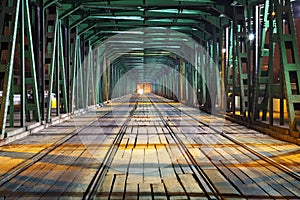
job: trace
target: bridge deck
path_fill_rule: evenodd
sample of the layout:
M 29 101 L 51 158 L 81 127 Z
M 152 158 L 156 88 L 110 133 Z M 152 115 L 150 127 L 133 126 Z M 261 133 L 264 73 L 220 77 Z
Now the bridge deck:
M 83 115 L 77 116 L 70 120 L 57 124 L 21 139 L 0 147 L 0 196 L 8 199 L 29 198 L 43 199 L 47 198 L 74 199 L 90 198 L 103 199 L 156 199 L 207 199 L 211 198 L 222 199 L 279 199 L 300 198 L 300 150 L 299 146 L 274 139 L 269 136 L 223 119 L 219 117 L 215 117 L 184 105 L 150 94 L 141 96 L 134 95 L 121 98 L 113 101 L 105 107 L 97 108 Z

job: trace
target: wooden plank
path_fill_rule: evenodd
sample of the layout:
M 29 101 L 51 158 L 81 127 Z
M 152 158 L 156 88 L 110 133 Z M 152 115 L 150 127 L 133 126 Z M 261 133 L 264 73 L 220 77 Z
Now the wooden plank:
M 167 197 L 166 192 L 164 186 L 164 184 L 162 183 L 155 183 L 157 184 L 152 184 L 153 196 L 154 200 L 167 200 Z
M 58 165 L 54 163 L 58 163 L 61 161 L 61 157 L 66 158 L 67 158 L 68 154 L 70 154 L 70 151 L 67 151 L 68 147 L 67 145 L 63 145 L 56 149 L 51 153 L 55 153 L 54 152 L 58 155 L 54 155 L 51 159 L 51 156 L 45 157 L 45 158 L 41 160 L 41 162 L 45 162 L 44 167 L 43 167 L 39 170 L 36 172 L 30 170 L 35 167 L 36 164 L 39 166 L 40 162 L 36 163 L 27 170 L 23 172 L 18 176 L 13 179 L 17 179 L 23 175 L 25 177 L 29 177 L 21 184 L 19 184 L 18 191 L 20 191 L 22 195 L 21 196 L 28 194 L 39 194 L 39 196 L 42 196 L 56 181 L 60 176 L 68 167 L 65 165 Z M 35 187 L 37 185 L 40 187 Z M 51 162 L 46 162 L 49 161 Z
M 115 174 L 115 179 L 114 183 L 112 187 L 112 191 L 110 195 L 110 199 L 124 199 L 125 188 L 126 176 L 125 174 L 117 174 L 116 176 Z
M 138 185 L 139 189 L 139 200 L 152 200 L 152 195 L 151 188 L 149 183 L 141 183 Z
M 266 196 L 267 194 L 257 185 L 250 179 L 247 177 L 248 178 L 243 178 L 247 176 L 244 174 L 237 168 L 231 163 L 228 161 L 221 161 L 225 168 L 220 166 L 220 164 L 218 167 L 226 176 L 227 179 L 231 179 L 229 180 L 234 184 L 236 188 L 240 188 L 239 189 L 242 194 L 242 195 L 255 196 Z M 227 168 L 228 170 L 225 169 Z
M 78 145 L 77 148 L 75 146 L 68 149 L 67 148 L 67 153 L 68 151 L 72 152 L 67 156 L 67 158 L 60 161 L 59 164 L 61 165 L 65 165 L 66 170 L 62 172 L 62 174 L 49 189 L 44 196 L 48 197 L 48 193 L 57 195 L 58 197 L 61 196 L 61 195 L 75 177 L 80 170 L 80 168 L 78 167 L 74 167 L 72 166 L 75 160 L 81 155 L 83 150 L 82 151 L 81 145 Z
M 177 178 L 176 177 L 174 178 L 163 178 L 163 182 L 166 188 L 167 196 L 168 194 L 169 199 L 188 199 L 188 197 L 185 192 L 183 187 L 180 184 Z
M 162 179 L 164 177 L 176 177 L 175 174 L 175 172 L 172 166 L 172 162 L 168 153 L 166 149 L 167 148 L 161 148 L 157 151 L 158 157 L 159 166 L 160 170 Z
M 273 172 L 272 169 L 267 168 L 269 167 L 262 167 L 259 171 L 258 173 L 263 177 L 264 181 L 268 182 L 271 186 L 283 196 L 292 196 L 295 194 L 298 196 L 300 196 L 299 191 L 299 189 L 295 188 L 295 186 L 290 183 L 285 179 L 284 179 L 280 173 Z
M 134 148 L 132 152 L 131 161 L 129 166 L 129 170 L 128 173 L 131 174 L 143 174 L 143 170 L 144 154 L 144 149 L 139 149 L 135 148 L 135 150 Z
M 127 181 L 126 185 L 125 200 L 137 200 L 139 198 L 138 195 L 138 184 L 136 183 L 128 183 Z
M 127 173 L 127 169 L 130 161 L 130 157 L 123 157 L 124 153 L 124 150 L 118 149 L 118 150 L 115 155 L 108 172 L 110 174 L 122 174 Z
M 197 182 L 194 178 L 192 174 L 180 174 L 178 175 L 182 184 L 185 189 L 186 192 L 189 197 L 204 197 L 205 195 L 203 191 Z
M 40 162 L 39 162 L 29 168 L 25 171 L 21 172 L 21 173 L 18 178 L 15 178 L 6 184 L 1 186 L 0 189 L 0 194 L 2 197 L 14 199 L 18 198 L 31 189 L 32 185 L 33 184 L 27 182 L 30 178 L 35 177 L 43 176 L 49 172 L 54 166 L 52 165 L 48 165 L 44 163 Z M 37 180 L 33 183 L 37 182 Z
M 91 154 L 89 150 L 85 149 L 85 151 L 81 154 L 80 158 L 76 159 L 73 164 L 75 166 L 80 166 L 80 170 L 77 172 L 75 177 L 70 183 L 67 187 L 62 195 L 66 197 L 69 196 L 70 193 L 74 193 L 75 191 L 78 195 L 82 194 L 81 196 L 83 195 L 86 189 L 88 184 L 89 184 L 92 177 L 96 170 L 92 168 L 94 159 L 93 155 Z
M 144 171 L 143 175 L 144 179 L 144 182 L 149 184 L 152 183 L 157 183 L 161 182 L 160 174 L 159 170 L 159 166 L 156 149 L 148 148 L 144 150 L 146 151 L 145 152 L 144 167 L 143 165 Z
M 199 167 L 200 166 L 203 169 L 211 168 L 215 168 L 215 167 L 207 157 L 207 156 L 204 155 L 200 150 L 201 149 L 195 148 L 188 148 L 189 152 L 190 152 L 197 163 Z
M 97 192 L 96 198 L 98 199 L 105 200 L 103 199 L 108 199 L 111 193 L 111 190 L 113 186 L 113 182 L 115 178 L 116 177 L 112 174 L 107 174 L 104 179 L 102 184 L 99 190 L 99 192 Z
M 167 144 L 166 148 L 172 164 L 176 174 L 179 174 L 184 172 L 181 167 L 182 167 L 179 162 L 178 159 L 177 155 L 178 156 L 182 155 L 180 153 L 179 155 L 177 154 L 173 155 L 175 154 L 173 153 L 170 146 L 168 145 Z
M 206 174 L 213 183 L 213 184 L 216 188 L 219 193 L 226 195 L 240 195 L 240 194 L 231 184 L 218 170 L 214 169 L 204 169 L 205 174 Z

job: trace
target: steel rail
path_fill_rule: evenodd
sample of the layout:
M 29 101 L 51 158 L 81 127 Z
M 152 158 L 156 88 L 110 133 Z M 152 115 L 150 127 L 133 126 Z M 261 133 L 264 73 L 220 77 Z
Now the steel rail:
M 103 182 L 104 178 L 108 171 L 111 165 L 117 151 L 126 132 L 126 129 L 137 107 L 138 103 L 138 101 L 136 101 L 136 103 L 133 107 L 125 121 L 120 129 L 113 142 L 105 156 L 103 161 L 97 170 L 92 180 L 89 185 L 84 194 L 83 199 L 89 200 L 92 199 L 96 199 L 97 195 L 97 193 Z
M 50 146 L 42 150 L 38 153 L 24 161 L 19 164 L 15 167 L 4 174 L 5 175 L 0 176 L 0 187 L 11 180 L 36 163 L 45 157 L 50 153 L 78 134 L 78 132 L 82 131 L 99 119 L 98 117 L 86 124 L 84 126 L 73 131 Z M 100 117 L 104 117 L 110 113 L 111 113 L 111 111 L 107 111 L 103 116 Z
M 205 173 L 198 165 L 192 154 L 190 153 L 188 149 L 183 142 L 178 136 L 172 129 L 168 123 L 164 118 L 161 112 L 150 97 L 148 97 L 150 101 L 159 115 L 166 129 L 167 129 L 179 148 L 183 155 L 185 155 L 186 159 L 189 160 L 190 166 L 192 170 L 195 174 L 197 178 L 199 183 L 201 183 L 200 186 L 203 191 L 208 199 L 223 199 L 210 179 Z M 207 191 L 207 190 L 203 184 L 204 183 L 208 187 L 210 191 Z M 170 105 L 169 103 L 166 104 Z
M 245 149 L 262 160 L 270 164 L 280 170 L 286 173 L 297 180 L 300 180 L 300 174 L 285 166 L 277 162 L 273 159 L 266 156 L 260 153 L 251 147 L 240 142 L 235 139 L 227 134 L 226 133 L 228 132 L 218 130 L 218 129 L 212 127 L 208 124 L 204 122 L 201 121 L 195 117 L 184 111 L 166 102 L 167 103 L 172 107 L 176 109 L 180 112 L 183 113 L 188 116 L 200 123 L 200 124 L 205 126 L 209 128 L 235 144 Z

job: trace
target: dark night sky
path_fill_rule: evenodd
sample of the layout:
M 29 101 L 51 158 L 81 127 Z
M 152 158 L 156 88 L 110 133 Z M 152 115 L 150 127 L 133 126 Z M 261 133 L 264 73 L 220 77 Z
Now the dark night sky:
M 297 0 L 293 2 L 294 17 L 296 18 L 300 18 L 300 0 Z

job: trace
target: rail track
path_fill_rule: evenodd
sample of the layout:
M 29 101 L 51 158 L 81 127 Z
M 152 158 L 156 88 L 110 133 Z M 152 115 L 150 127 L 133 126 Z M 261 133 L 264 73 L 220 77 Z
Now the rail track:
M 203 191 L 207 199 L 223 199 L 221 195 L 217 192 L 213 184 L 209 178 L 197 164 L 195 160 L 179 137 L 174 133 L 165 120 L 160 111 L 155 105 L 153 101 L 148 97 L 149 103 L 150 101 L 153 107 L 154 107 L 156 112 L 160 118 L 165 127 L 169 132 L 173 139 L 176 143 L 178 148 L 184 157 L 189 161 L 189 165 L 193 172 L 197 178 L 199 185 Z M 107 153 L 103 162 L 98 169 L 84 195 L 83 199 L 96 199 L 98 191 L 100 187 L 103 182 L 104 178 L 107 173 L 117 151 L 121 143 L 122 139 L 125 134 L 125 131 L 129 122 L 134 114 L 138 104 L 138 100 L 134 107 L 131 111 L 114 140 L 112 145 L 109 149 Z
M 1 176 L 0 177 L 0 187 L 19 175 L 26 170 L 31 167 L 35 164 L 40 161 L 56 149 L 60 147 L 70 140 L 76 136 L 77 136 L 80 131 L 83 131 L 100 118 L 104 118 L 112 112 L 111 110 L 104 112 L 103 116 L 98 117 L 79 128 L 77 128 L 73 131 L 60 139 L 44 149 L 37 153 L 33 155 L 33 156 L 17 165 L 7 172 Z
M 105 176 L 110 167 L 116 153 L 121 143 L 122 139 L 126 132 L 127 125 L 131 119 L 137 107 L 138 103 L 136 100 L 135 104 L 129 113 L 129 115 L 126 119 L 116 136 L 112 144 L 107 152 L 105 157 L 103 161 L 97 170 L 97 171 L 94 176 L 86 191 L 84 194 L 83 199 L 95 199 L 97 194 L 97 192 L 102 183 Z
M 98 119 L 96 119 L 85 125 L 85 126 L 78 129 L 77 129 L 70 134 L 67 135 L 56 142 L 50 146 L 44 149 L 40 152 L 36 154 L 29 159 L 26 160 L 15 167 L 4 175 L 0 177 L 0 187 L 21 173 L 25 170 L 33 165 L 37 162 L 39 161 L 46 156 L 51 152 L 65 143 L 70 140 L 75 136 L 79 133 L 78 132 L 83 130 L 91 124 Z M 104 117 L 110 113 L 112 111 L 108 111 L 101 117 Z
M 185 157 L 187 159 L 192 170 L 196 176 L 199 184 L 208 199 L 223 199 L 223 197 L 218 192 L 213 183 L 210 179 L 198 165 L 197 162 L 184 143 L 176 133 L 174 133 L 172 129 L 168 123 L 165 119 L 158 107 L 155 104 L 153 100 L 149 97 L 148 97 L 150 101 L 159 115 L 160 119 L 161 119 L 165 127 L 169 132 L 172 137 L 176 143 L 181 152 Z
M 97 128 L 99 122 L 106 128 L 112 126 L 117 127 L 116 131 L 110 137 L 109 145 L 102 155 L 101 162 L 93 162 L 95 170 L 91 173 L 82 193 L 71 192 L 65 194 L 77 195 L 86 199 L 97 199 L 100 194 L 100 189 L 106 179 L 106 175 L 114 173 L 110 169 L 119 150 L 127 147 L 127 142 L 124 146 L 124 137 L 128 128 L 147 128 L 147 125 L 139 125 L 137 122 L 131 123 L 133 121 L 143 119 L 151 119 L 151 114 L 161 124 L 157 127 L 164 127 L 164 134 L 168 136 L 168 144 L 158 143 L 159 148 L 165 148 L 171 156 L 172 147 L 180 154 L 180 158 L 184 158 L 187 164 L 185 167 L 189 168 L 193 177 L 196 181 L 201 189 L 203 193 L 189 193 L 184 187 L 184 193 L 177 194 L 188 197 L 186 198 L 198 197 L 199 194 L 201 198 L 212 199 L 224 199 L 228 197 L 237 198 L 256 198 L 261 196 L 249 196 L 244 194 L 222 171 L 212 160 L 211 163 L 227 180 L 240 194 L 226 194 L 220 191 L 213 179 L 207 173 L 191 151 L 189 146 L 187 146 L 186 141 L 182 140 L 184 133 L 179 133 L 173 128 L 176 128 L 168 117 L 172 116 L 176 118 L 182 116 L 191 121 L 193 126 L 205 127 L 215 133 L 224 138 L 224 141 L 231 141 L 228 144 L 234 148 L 238 147 L 243 149 L 243 151 L 253 155 L 264 161 L 290 177 L 300 182 L 299 174 L 272 159 L 265 156 L 249 146 L 238 141 L 226 132 L 219 129 L 200 119 L 194 115 L 178 107 L 171 102 L 157 96 L 151 94 L 146 96 L 133 95 L 130 99 L 130 107 L 122 107 L 129 110 L 124 113 L 120 111 L 122 118 L 121 122 L 117 126 L 113 123 L 107 124 L 104 120 L 110 118 L 107 122 L 113 122 L 116 116 L 112 115 L 112 110 L 105 112 L 102 117 L 99 117 L 73 132 L 68 134 L 55 143 L 20 164 L 1 177 L 0 183 L 0 187 L 7 184 L 13 179 L 17 177 L 29 168 L 66 143 L 76 136 L 80 132 L 92 126 Z M 108 195 L 107 199 L 112 195 L 122 198 L 127 197 L 127 178 L 129 175 L 129 171 L 125 172 L 125 186 L 123 186 L 124 191 L 120 195 L 112 192 L 112 188 L 117 175 L 115 175 L 110 189 L 108 193 L 101 195 Z M 165 192 L 165 199 L 171 199 L 173 193 L 168 191 L 161 173 L 160 178 L 162 187 Z M 172 163 L 173 171 L 180 183 L 184 184 L 181 180 L 175 169 L 176 163 Z M 40 196 L 48 196 L 43 192 L 36 192 L 35 195 Z M 133 146 L 128 148 L 134 149 L 138 139 L 138 133 L 135 138 L 135 142 Z M 281 197 L 283 198 L 295 198 L 296 195 L 287 195 Z M 139 188 L 136 193 L 137 199 L 141 193 Z M 131 164 L 131 157 L 129 163 L 126 164 L 127 170 Z M 153 193 L 153 183 L 149 184 Z M 155 199 L 154 196 L 150 192 L 150 198 Z M 144 111 L 143 104 L 147 106 Z M 269 196 L 276 199 L 277 196 Z M 86 131 L 88 134 L 93 132 Z M 137 108 L 143 108 L 138 111 Z M 168 115 L 169 110 L 172 113 Z
M 273 166 L 285 173 L 289 175 L 299 181 L 300 181 L 300 174 L 283 165 L 268 157 L 264 155 L 247 145 L 238 141 L 234 138 L 229 135 L 228 132 L 222 130 L 222 131 L 209 125 L 209 124 L 199 120 L 199 119 L 192 115 L 165 101 L 161 98 L 160 98 L 159 102 L 163 101 L 170 106 L 176 110 L 181 114 L 183 114 L 193 119 L 203 126 L 207 127 L 223 137 L 227 139 L 240 147 L 244 148 L 245 150 L 250 152 L 257 157 Z M 164 121 L 169 128 L 170 129 L 171 129 L 167 121 L 164 120 Z M 163 118 L 162 114 L 161 117 Z

